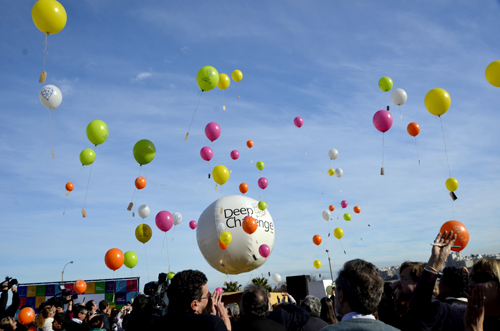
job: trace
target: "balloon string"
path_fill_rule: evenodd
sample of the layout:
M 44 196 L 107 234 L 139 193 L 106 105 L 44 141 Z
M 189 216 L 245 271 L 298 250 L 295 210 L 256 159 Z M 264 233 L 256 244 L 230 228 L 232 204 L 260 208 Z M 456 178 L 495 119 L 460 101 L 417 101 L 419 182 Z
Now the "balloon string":
M 305 153 L 306 157 L 307 155 L 307 151 L 304 140 L 302 133 L 301 131 L 300 136 L 301 134 L 301 138 L 303 145 Z
M 323 195 L 326 189 L 327 184 L 327 180 L 325 180 L 325 184 L 323 189 L 322 194 Z
M 453 198 L 452 200 L 452 207 L 453 219 L 455 219 L 454 203 L 454 202 Z
M 382 143 L 383 141 L 382 148 L 383 152 L 382 167 L 384 166 L 384 160 L 385 152 L 384 154 L 385 144 L 385 133 L 383 133 L 383 139 Z
M 224 90 L 222 90 L 223 96 L 222 94 L 223 98 L 223 109 L 225 112 L 226 108 L 225 105 Z
M 142 171 L 143 171 L 146 178 L 148 182 L 150 182 L 156 186 L 166 186 L 163 184 L 158 184 L 149 179 L 149 178 L 146 173 L 146 172 L 142 166 L 141 167 Z
M 190 130 L 191 127 L 194 120 L 195 115 L 199 105 L 201 98 L 203 94 L 202 92 L 203 91 L 199 92 L 200 96 L 196 107 L 190 124 L 188 130 L 187 135 L 186 133 L 185 141 L 187 141 Z
M 416 136 L 415 139 L 415 146 L 417 153 L 419 165 L 420 165 L 420 160 L 418 148 L 417 143 Z
M 147 253 L 146 246 L 147 245 L 143 244 L 145 249 L 145 256 L 147 271 L 148 279 L 148 283 L 149 281 L 149 270 L 148 266 Z
M 401 120 L 403 116 L 402 114 L 401 107 L 399 104 L 399 108 L 401 115 Z
M 441 124 L 442 134 L 443 134 L 443 138 L 445 149 L 445 151 L 447 162 L 449 173 L 450 179 L 451 177 L 451 173 L 448 157 L 447 152 L 447 148 L 445 138 L 443 126 L 441 116 L 439 116 Z
M 55 159 L 53 148 L 53 140 L 51 128 L 51 108 L 49 111 L 49 127 L 51 143 L 52 158 Z
M 90 169 L 89 176 L 87 187 L 84 201 L 84 205 L 83 208 L 85 209 L 86 202 L 88 190 L 91 176 L 92 168 L 93 165 L 92 164 Z
M 46 71 L 44 70 L 45 66 L 45 58 L 48 53 L 49 48 L 48 39 L 48 34 L 46 34 L 45 37 L 45 41 L 44 41 L 42 50 L 44 55 L 43 58 L 43 71 Z
M 175 237 L 175 233 L 176 227 L 174 224 L 174 227 L 172 228 L 174 228 L 172 236 L 172 240 L 171 241 L 173 242 Z
M 339 240 L 340 244 L 344 252 L 345 255 L 346 253 L 346 252 L 342 244 L 340 238 Z
M 340 193 L 342 193 L 341 182 L 341 180 L 339 176 L 339 181 Z

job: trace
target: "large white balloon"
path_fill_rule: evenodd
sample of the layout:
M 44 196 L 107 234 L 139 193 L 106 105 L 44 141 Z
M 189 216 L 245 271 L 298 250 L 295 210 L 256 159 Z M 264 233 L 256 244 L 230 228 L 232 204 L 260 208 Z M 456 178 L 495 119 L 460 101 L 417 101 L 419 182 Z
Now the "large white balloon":
M 176 212 L 172 215 L 174 220 L 174 225 L 177 225 L 181 223 L 182 221 L 182 215 L 180 213 Z
M 62 94 L 60 90 L 56 86 L 52 85 L 45 85 L 41 90 L 39 94 L 39 97 L 41 102 L 46 108 L 51 109 L 55 109 L 61 104 L 62 100 Z
M 338 159 L 337 158 L 339 154 L 337 150 L 335 149 L 331 149 L 328 153 L 329 158 L 332 160 Z
M 336 168 L 335 170 L 335 174 L 338 178 L 342 177 L 343 173 L 343 170 L 340 168 Z
M 144 219 L 149 216 L 150 212 L 150 208 L 146 205 L 141 205 L 138 209 L 138 213 L 141 218 Z
M 272 279 L 275 283 L 279 284 L 280 283 L 282 279 L 280 275 L 278 273 L 274 273 L 276 274 L 273 274 Z
M 274 244 L 275 230 L 273 221 L 268 209 L 261 211 L 258 207 L 258 201 L 241 195 L 233 195 L 218 199 L 205 209 L 198 221 L 197 234 L 197 240 L 199 248 L 207 262 L 215 269 L 225 274 L 238 274 L 251 271 L 263 265 L 269 257 L 263 258 L 259 253 L 259 247 L 264 244 L 268 245 L 272 252 Z M 224 224 L 226 229 L 232 236 L 232 241 L 224 251 L 218 245 L 219 238 L 221 233 L 219 229 L 219 224 Z M 247 234 L 242 227 L 243 218 L 247 216 L 251 216 L 258 222 L 258 229 L 252 234 Z
M 394 104 L 400 106 L 404 104 L 407 100 L 407 95 L 406 91 L 400 88 L 398 88 L 393 91 L 391 95 L 391 99 Z
M 322 213 L 322 217 L 327 221 L 331 219 L 331 214 L 329 210 L 324 210 Z

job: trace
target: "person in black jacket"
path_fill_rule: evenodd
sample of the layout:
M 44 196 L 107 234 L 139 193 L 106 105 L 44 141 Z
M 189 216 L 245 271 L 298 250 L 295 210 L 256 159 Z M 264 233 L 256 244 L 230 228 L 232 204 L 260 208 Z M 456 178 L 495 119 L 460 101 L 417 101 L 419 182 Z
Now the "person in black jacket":
M 66 329 L 68 331 L 87 331 L 89 330 L 87 324 L 84 323 L 85 318 L 86 319 L 88 312 L 87 308 L 85 306 L 77 305 L 74 310 L 73 313 L 73 319 L 67 324 Z
M 309 313 L 304 309 L 297 305 L 285 302 L 275 307 L 273 311 L 269 315 L 269 319 L 270 319 L 284 326 L 287 331 L 294 331 L 303 326 L 307 323 L 310 317 Z
M 6 281 L 0 285 L 2 293 L 0 299 L 0 320 L 5 317 L 14 317 L 17 310 L 20 304 L 20 300 L 18 292 L 16 286 L 12 286 L 11 289 L 13 296 L 11 305 L 6 309 L 5 308 L 7 303 L 8 297 L 8 282 Z
M 307 295 L 301 302 L 301 306 L 309 313 L 310 317 L 307 323 L 298 330 L 305 331 L 318 331 L 325 327 L 329 325 L 328 323 L 323 320 L 320 316 L 321 310 L 321 305 L 320 300 L 316 297 L 311 295 Z
M 108 331 L 112 330 L 111 329 L 109 321 L 108 313 L 110 313 L 109 302 L 105 300 L 103 300 L 99 302 L 99 308 L 98 313 L 102 316 L 104 325 L 102 329 L 106 329 Z

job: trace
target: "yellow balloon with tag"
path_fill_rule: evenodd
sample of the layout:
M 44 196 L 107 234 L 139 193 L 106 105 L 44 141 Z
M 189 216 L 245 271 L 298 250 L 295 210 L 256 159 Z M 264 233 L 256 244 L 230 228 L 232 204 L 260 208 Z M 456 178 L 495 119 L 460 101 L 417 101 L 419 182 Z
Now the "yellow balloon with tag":
M 217 85 L 219 89 L 225 90 L 226 89 L 230 86 L 230 79 L 228 75 L 223 73 L 222 73 L 220 74 L 219 75 L 219 80 Z
M 67 20 L 67 15 L 65 10 L 61 3 L 55 0 L 38 0 L 34 5 L 32 9 L 32 18 L 34 23 L 41 32 L 48 34 L 55 34 L 61 31 L 65 27 Z
M 451 100 L 450 96 L 447 91 L 441 88 L 436 88 L 429 91 L 425 97 L 424 102 L 425 106 L 430 113 L 438 117 L 442 115 L 447 112 L 451 104 Z

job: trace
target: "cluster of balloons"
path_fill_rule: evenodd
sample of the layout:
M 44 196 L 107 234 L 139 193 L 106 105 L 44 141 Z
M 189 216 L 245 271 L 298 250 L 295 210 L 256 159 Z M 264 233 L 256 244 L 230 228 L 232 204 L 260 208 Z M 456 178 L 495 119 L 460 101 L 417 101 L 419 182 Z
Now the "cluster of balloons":
M 128 251 L 124 254 L 120 249 L 116 248 L 112 248 L 106 252 L 105 257 L 105 263 L 108 268 L 114 271 L 118 270 L 120 268 L 125 264 L 125 266 L 131 269 L 136 266 L 138 261 L 138 257 L 136 253 L 132 251 Z M 86 290 L 86 285 L 85 288 Z
M 227 89 L 230 85 L 230 79 L 228 75 L 223 73 L 219 74 L 215 68 L 211 66 L 203 66 L 198 72 L 196 77 L 197 83 L 202 92 L 206 92 L 211 90 L 215 88 L 216 86 L 223 90 Z M 242 80 L 243 76 L 242 72 L 239 70 L 234 70 L 231 75 L 234 81 L 238 82 Z
M 109 133 L 109 129 L 105 122 L 99 120 L 95 120 L 90 122 L 86 130 L 87 136 L 90 142 L 96 146 L 101 144 L 105 142 L 108 137 Z M 80 162 L 85 166 L 91 165 L 95 160 L 96 156 L 94 150 L 90 148 L 85 148 L 80 154 Z

